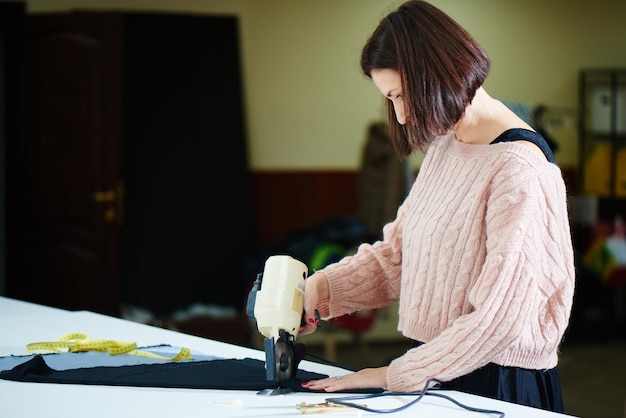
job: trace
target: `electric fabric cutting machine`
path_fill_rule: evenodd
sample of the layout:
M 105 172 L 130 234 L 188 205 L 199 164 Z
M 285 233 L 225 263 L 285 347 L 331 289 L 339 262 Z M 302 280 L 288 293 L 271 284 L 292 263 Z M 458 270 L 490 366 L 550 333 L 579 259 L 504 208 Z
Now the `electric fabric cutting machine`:
M 264 337 L 264 347 L 266 362 L 266 377 L 268 381 L 280 382 L 295 377 L 299 362 L 303 359 L 307 348 L 302 344 L 295 344 L 295 340 L 302 325 L 305 283 L 308 273 L 308 267 L 303 263 L 287 255 L 276 255 L 270 257 L 266 260 L 263 273 L 258 275 L 248 296 L 246 311 L 248 316 L 256 322 L 259 331 Z

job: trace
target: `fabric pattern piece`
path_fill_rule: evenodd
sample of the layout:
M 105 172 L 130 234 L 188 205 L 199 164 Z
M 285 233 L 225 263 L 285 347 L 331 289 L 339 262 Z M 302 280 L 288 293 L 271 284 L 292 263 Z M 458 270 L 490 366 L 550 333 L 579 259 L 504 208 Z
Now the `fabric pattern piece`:
M 206 361 L 170 362 L 163 364 L 148 364 L 113 367 L 97 367 L 73 369 L 59 371 L 48 367 L 42 355 L 38 355 L 12 369 L 0 372 L 0 379 L 24 382 L 55 383 L 145 387 L 207 389 L 250 390 L 258 390 L 276 388 L 277 384 L 266 380 L 264 361 L 248 358 L 242 359 L 222 359 Z M 327 378 L 327 375 L 297 369 L 296 377 L 280 383 L 280 387 L 302 392 L 313 392 L 302 387 L 301 383 L 309 380 Z M 381 390 L 368 390 L 364 393 L 377 392 Z

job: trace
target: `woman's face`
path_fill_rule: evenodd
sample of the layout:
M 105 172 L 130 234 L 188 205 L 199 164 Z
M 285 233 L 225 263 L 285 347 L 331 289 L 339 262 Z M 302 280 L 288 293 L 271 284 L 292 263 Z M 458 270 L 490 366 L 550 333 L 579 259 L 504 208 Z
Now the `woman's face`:
M 375 69 L 371 71 L 371 77 L 373 82 L 385 97 L 392 102 L 397 120 L 400 125 L 404 125 L 406 122 L 406 115 L 402 92 L 401 79 L 399 72 L 392 69 Z

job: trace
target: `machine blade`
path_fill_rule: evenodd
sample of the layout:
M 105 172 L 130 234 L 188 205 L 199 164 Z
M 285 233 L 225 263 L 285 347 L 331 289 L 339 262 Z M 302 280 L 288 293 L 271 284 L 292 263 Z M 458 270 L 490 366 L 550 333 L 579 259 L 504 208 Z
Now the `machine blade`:
M 292 346 L 288 342 L 278 341 L 275 345 L 275 381 L 280 382 L 292 378 L 295 374 L 297 365 L 295 364 L 294 357 L 294 352 Z

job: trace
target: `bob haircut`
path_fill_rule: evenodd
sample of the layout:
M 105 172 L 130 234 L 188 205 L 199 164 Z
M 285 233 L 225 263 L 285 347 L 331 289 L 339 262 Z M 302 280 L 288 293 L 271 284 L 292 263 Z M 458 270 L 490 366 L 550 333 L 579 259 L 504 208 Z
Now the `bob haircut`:
M 482 86 L 489 72 L 490 60 L 486 53 L 468 32 L 449 16 L 431 4 L 420 0 L 411 0 L 401 5 L 382 20 L 363 48 L 360 62 L 363 73 L 370 78 L 373 69 L 393 69 L 400 73 L 403 101 L 407 118 L 405 126 L 400 125 L 396 120 L 392 102 L 386 100 L 387 115 L 394 148 L 398 156 L 405 157 L 415 151 L 424 151 L 432 141 L 450 131 L 463 115 L 466 107 L 471 103 L 477 89 Z

